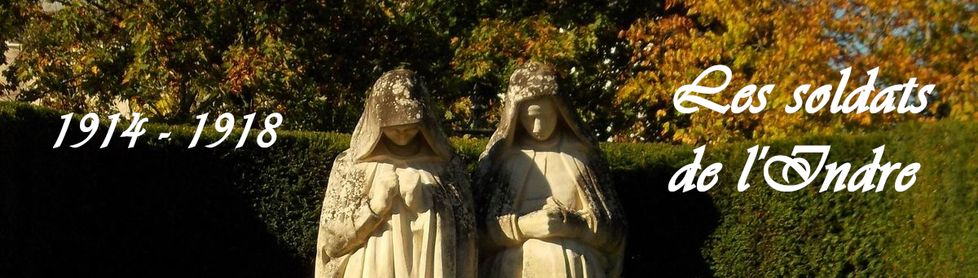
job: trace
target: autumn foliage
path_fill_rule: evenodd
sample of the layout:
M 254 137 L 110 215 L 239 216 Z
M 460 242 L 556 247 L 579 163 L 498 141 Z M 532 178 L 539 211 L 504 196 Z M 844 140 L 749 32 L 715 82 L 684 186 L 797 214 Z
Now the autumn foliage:
M 631 128 L 620 135 L 634 135 L 640 138 L 695 143 L 723 141 L 745 138 L 778 138 L 805 132 L 826 133 L 855 131 L 880 127 L 890 123 L 909 119 L 926 120 L 949 118 L 964 120 L 978 119 L 975 106 L 978 101 L 978 60 L 974 54 L 978 46 L 978 5 L 964 1 L 797 1 L 773 3 L 769 1 L 666 1 L 663 15 L 638 19 L 619 35 L 630 45 L 630 74 L 617 92 L 617 104 L 636 107 L 637 115 L 628 120 Z M 871 114 L 867 113 L 836 115 L 824 111 L 813 115 L 784 113 L 770 107 L 783 107 L 792 103 L 792 90 L 800 84 L 837 84 L 840 77 L 839 70 L 852 66 L 853 77 L 848 88 L 865 84 L 868 70 L 879 67 L 878 87 L 901 83 L 912 77 L 937 85 L 937 93 L 925 113 L 916 116 Z M 729 103 L 736 89 L 748 84 L 779 84 L 769 97 L 769 111 L 757 114 L 725 115 L 710 113 L 679 114 L 672 106 L 672 95 L 678 87 L 690 82 L 704 69 L 716 64 L 730 65 L 734 74 L 729 93 L 717 95 L 716 103 Z
M 978 4 L 964 0 L 936 1 L 856 0 L 789 1 L 530 1 L 526 3 L 489 0 L 445 1 L 290 1 L 287 5 L 268 1 L 64 1 L 60 11 L 43 11 L 37 1 L 14 1 L 1 5 L 0 39 L 22 43 L 22 52 L 6 76 L 17 86 L 5 86 L 6 95 L 52 107 L 77 112 L 113 112 L 121 108 L 144 113 L 170 123 L 192 122 L 194 115 L 206 112 L 246 113 L 276 111 L 285 114 L 289 129 L 350 131 L 362 105 L 364 93 L 379 74 L 394 67 L 410 67 L 424 76 L 452 131 L 476 135 L 495 126 L 495 114 L 510 71 L 528 60 L 546 61 L 558 66 L 567 98 L 600 138 L 621 141 L 651 141 L 697 143 L 780 137 L 801 133 L 847 133 L 881 128 L 902 120 L 929 121 L 945 118 L 974 121 L 978 114 Z M 835 84 L 845 67 L 853 67 L 852 87 L 865 81 L 867 70 L 880 67 L 879 87 L 900 83 L 911 77 L 938 86 L 926 111 L 918 115 L 884 114 L 788 114 L 775 108 L 789 104 L 793 88 L 802 84 Z M 769 97 L 769 110 L 757 114 L 677 113 L 670 100 L 678 87 L 692 81 L 703 70 L 718 63 L 730 66 L 734 74 L 730 89 L 750 84 L 778 84 Z M 716 96 L 716 102 L 729 102 L 734 91 Z

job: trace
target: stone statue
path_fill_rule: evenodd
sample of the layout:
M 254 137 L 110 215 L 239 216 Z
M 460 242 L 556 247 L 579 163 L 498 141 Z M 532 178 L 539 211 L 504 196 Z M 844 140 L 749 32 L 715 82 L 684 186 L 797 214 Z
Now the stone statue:
M 318 238 L 315 277 L 474 277 L 476 273 L 476 232 L 469 185 L 460 163 L 430 106 L 426 89 L 410 70 L 395 70 L 386 73 L 376 81 L 369 94 L 364 111 L 352 135 L 350 147 L 336 158 L 331 171 L 322 210 Z
M 560 97 L 554 71 L 549 65 L 530 63 L 521 67 L 512 74 L 499 125 L 481 156 L 475 177 L 478 200 L 477 215 L 482 237 L 480 274 L 484 277 L 617 277 L 621 274 L 625 241 L 625 218 L 609 176 L 609 171 L 593 136 Z

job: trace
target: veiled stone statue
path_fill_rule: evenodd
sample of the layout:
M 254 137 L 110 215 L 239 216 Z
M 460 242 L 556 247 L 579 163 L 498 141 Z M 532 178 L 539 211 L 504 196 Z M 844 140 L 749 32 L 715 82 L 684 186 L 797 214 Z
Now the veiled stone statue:
M 334 277 L 474 277 L 476 273 L 476 232 L 469 184 L 460 164 L 431 109 L 426 90 L 412 71 L 395 70 L 386 73 L 376 81 L 369 94 L 364 111 L 352 135 L 350 147 L 335 159 L 326 191 L 320 222 L 315 273 L 317 278 Z
M 476 176 L 478 222 L 482 232 L 481 260 L 480 273 L 483 277 L 617 277 L 621 274 L 625 241 L 625 218 L 609 176 L 609 171 L 593 136 L 561 98 L 553 69 L 549 65 L 530 63 L 515 71 L 511 77 L 498 127 L 480 158 Z

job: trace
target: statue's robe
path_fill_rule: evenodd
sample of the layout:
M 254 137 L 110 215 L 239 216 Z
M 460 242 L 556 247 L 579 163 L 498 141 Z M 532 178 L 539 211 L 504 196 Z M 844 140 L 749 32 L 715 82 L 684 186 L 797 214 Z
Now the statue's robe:
M 454 244 L 456 234 L 451 227 L 445 228 L 446 225 L 453 222 L 454 214 L 444 195 L 435 196 L 440 186 L 438 177 L 442 170 L 440 165 L 425 158 L 415 158 L 403 161 L 383 159 L 379 162 L 364 162 L 355 166 L 368 173 L 366 182 L 372 186 L 382 186 L 374 183 L 380 176 L 396 174 L 401 197 L 396 199 L 387 218 L 379 221 L 377 228 L 372 231 L 364 244 L 344 258 L 338 271 L 344 273 L 343 277 L 455 277 L 454 269 L 449 269 L 443 252 Z M 371 214 L 361 217 L 373 217 Z M 448 270 L 449 276 L 443 270 Z
M 614 255 L 620 255 L 622 245 L 615 242 L 611 229 L 597 234 L 598 227 L 590 227 L 587 221 L 567 222 L 571 225 L 582 225 L 574 228 L 583 232 L 579 238 L 521 238 L 517 221 L 518 217 L 541 209 L 550 202 L 570 211 L 585 220 L 593 216 L 592 204 L 580 182 L 589 174 L 584 147 L 570 136 L 565 135 L 548 145 L 512 149 L 502 156 L 499 175 L 506 178 L 508 190 L 495 192 L 503 195 L 493 199 L 511 199 L 511 213 L 487 222 L 486 231 L 492 249 L 497 249 L 494 256 L 484 263 L 484 273 L 489 277 L 607 277 L 605 270 L 614 267 L 602 249 L 611 242 Z M 528 185 L 546 185 L 550 188 L 528 188 Z
M 365 106 L 365 110 L 351 137 L 351 147 L 335 158 L 327 186 L 320 220 L 315 267 L 315 277 L 474 277 L 476 272 L 476 235 L 471 196 L 468 190 L 468 175 L 462 171 L 460 160 L 454 155 L 448 140 L 440 128 L 440 123 L 427 108 L 427 92 L 408 70 L 395 70 L 384 75 L 375 84 Z M 418 124 L 421 152 L 407 157 L 396 156 L 389 150 L 382 131 L 382 127 L 400 125 L 407 123 Z M 392 198 L 390 209 L 383 212 L 373 212 L 370 207 L 369 193 L 374 186 L 381 186 L 396 174 L 397 180 L 397 195 Z

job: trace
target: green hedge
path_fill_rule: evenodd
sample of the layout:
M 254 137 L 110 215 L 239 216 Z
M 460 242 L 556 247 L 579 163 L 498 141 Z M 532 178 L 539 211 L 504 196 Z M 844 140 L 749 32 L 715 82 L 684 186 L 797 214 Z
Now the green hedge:
M 641 276 L 652 273 L 676 276 L 961 276 L 978 274 L 978 126 L 974 123 L 942 122 L 925 124 L 912 123 L 865 135 L 807 136 L 786 140 L 707 146 L 705 163 L 724 162 L 720 183 L 708 193 L 670 193 L 666 184 L 675 171 L 693 159 L 692 147 L 657 144 L 602 144 L 630 221 L 626 276 Z M 0 277 L 48 276 L 57 272 L 109 276 L 169 276 L 307 277 L 311 273 L 319 208 L 333 157 L 348 146 L 349 138 L 345 134 L 279 131 L 278 141 L 268 149 L 257 148 L 252 141 L 242 149 L 233 149 L 233 138 L 214 149 L 202 148 L 186 149 L 195 127 L 152 125 L 134 149 L 126 149 L 127 142 L 116 137 L 109 148 L 99 149 L 100 135 L 78 150 L 65 147 L 83 137 L 74 131 L 60 149 L 50 149 L 61 127 L 61 113 L 18 103 L 0 103 Z M 817 193 L 819 181 L 799 192 L 781 193 L 768 188 L 757 170 L 749 179 L 754 186 L 745 192 L 736 192 L 736 182 L 746 156 L 746 149 L 755 144 L 771 145 L 773 153 L 786 154 L 796 144 L 832 144 L 831 161 L 852 162 L 857 168 L 871 159 L 872 149 L 886 144 L 885 161 L 922 163 L 916 184 L 908 192 L 856 193 Z M 483 149 L 486 140 L 453 139 L 457 151 L 471 164 Z M 172 132 L 172 140 L 156 141 L 158 132 Z M 211 132 L 203 135 L 200 142 L 211 142 L 220 136 Z

